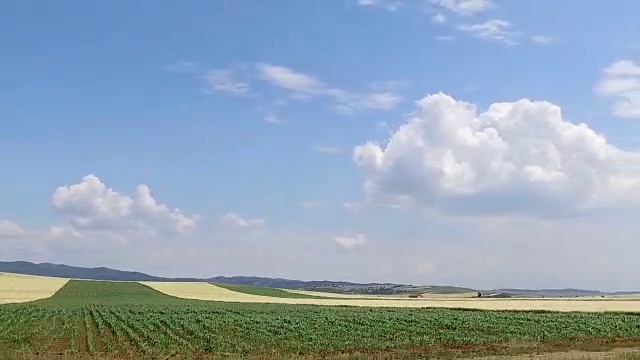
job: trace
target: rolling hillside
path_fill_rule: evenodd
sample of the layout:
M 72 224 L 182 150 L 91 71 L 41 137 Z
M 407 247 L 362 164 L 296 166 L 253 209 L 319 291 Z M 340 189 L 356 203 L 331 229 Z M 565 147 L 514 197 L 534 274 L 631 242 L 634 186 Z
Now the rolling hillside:
M 89 268 L 47 263 L 34 263 L 23 261 L 6 262 L 0 261 L 0 272 L 5 272 L 54 277 L 95 280 L 177 282 L 207 282 L 223 284 L 259 286 L 263 287 L 319 291 L 352 294 L 406 294 L 416 292 L 447 294 L 474 292 L 479 290 L 469 288 L 450 286 L 419 286 L 404 284 L 382 283 L 359 283 L 340 281 L 309 281 L 262 277 L 246 276 L 219 276 L 208 278 L 175 278 L 159 277 L 139 272 L 117 270 L 104 267 Z M 632 291 L 614 292 L 610 293 L 592 290 L 570 289 L 543 289 L 539 290 L 523 289 L 499 289 L 495 290 L 480 290 L 483 295 L 494 294 L 500 294 L 511 297 L 563 297 L 586 296 L 617 295 L 640 293 Z

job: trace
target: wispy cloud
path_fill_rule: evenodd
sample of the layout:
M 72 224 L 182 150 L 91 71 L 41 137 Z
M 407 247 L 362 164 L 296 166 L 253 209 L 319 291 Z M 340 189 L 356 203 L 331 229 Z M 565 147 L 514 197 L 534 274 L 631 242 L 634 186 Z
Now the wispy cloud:
M 245 70 L 243 65 L 236 65 L 223 68 L 208 70 L 203 69 L 200 65 L 195 62 L 189 61 L 183 61 L 164 67 L 165 70 L 178 73 L 187 74 L 198 80 L 202 81 L 205 85 L 202 91 L 209 94 L 218 93 L 218 92 L 225 93 L 230 95 L 246 97 L 256 95 L 248 81 Z
M 242 228 L 252 228 L 261 227 L 265 225 L 266 221 L 263 219 L 246 219 L 237 214 L 233 213 L 227 213 L 219 219 L 224 223 L 237 227 Z
M 260 78 L 273 86 L 286 90 L 292 93 L 293 98 L 301 99 L 325 98 L 333 100 L 336 104 L 335 108 L 340 112 L 347 113 L 365 109 L 390 110 L 400 103 L 402 99 L 396 94 L 390 91 L 373 93 L 357 93 L 329 86 L 314 76 L 308 75 L 283 66 L 262 63 L 255 65 Z
M 542 45 L 546 45 L 557 41 L 557 39 L 553 37 L 549 36 L 539 35 L 534 35 L 530 38 L 535 44 Z
M 432 0 L 431 3 L 439 6 L 460 15 L 467 16 L 473 15 L 477 13 L 484 12 L 496 7 L 495 1 L 490 0 Z
M 277 125 L 279 124 L 283 124 L 284 122 L 282 119 L 277 116 L 273 114 L 268 114 L 264 116 L 264 121 L 268 123 Z
M 620 60 L 610 65 L 603 71 L 603 75 L 598 84 L 596 85 L 595 90 L 600 95 L 613 98 L 614 102 L 613 112 L 617 116 L 624 118 L 631 118 L 640 119 L 640 63 L 636 63 L 630 60 Z
M 333 89 L 328 88 L 323 82 L 312 76 L 300 73 L 286 67 L 262 63 L 256 65 L 258 71 L 261 77 L 273 85 L 279 87 L 296 92 L 315 95 L 320 94 L 329 94 Z
M 202 90 L 209 94 L 220 93 L 241 97 L 266 97 L 265 92 L 255 90 L 261 85 L 267 84 L 274 88 L 289 92 L 287 99 L 279 98 L 277 103 L 281 106 L 291 100 L 300 101 L 310 101 L 316 99 L 326 99 L 331 101 L 334 109 L 341 113 L 350 114 L 364 110 L 381 110 L 386 111 L 395 108 L 403 99 L 391 89 L 392 81 L 387 82 L 387 89 L 367 92 L 357 92 L 330 86 L 314 76 L 302 73 L 287 67 L 265 63 L 241 63 L 226 67 L 209 70 L 203 70 L 194 62 L 182 62 L 165 68 L 170 71 L 184 73 L 204 82 L 205 86 Z M 283 122 L 274 115 L 267 115 L 263 120 L 275 124 Z M 260 81 L 264 84 L 255 84 Z M 396 81 L 396 85 L 401 83 Z
M 246 82 L 239 79 L 238 72 L 232 68 L 222 69 L 208 71 L 200 77 L 205 81 L 208 86 L 205 90 L 209 92 L 213 91 L 213 92 L 217 91 L 239 96 L 248 96 L 252 94 L 252 87 Z
M 434 15 L 430 18 L 430 19 L 432 23 L 439 25 L 445 24 L 447 22 L 447 18 L 443 15 L 439 13 Z
M 25 232 L 22 227 L 18 224 L 14 222 L 7 220 L 0 220 L 0 239 L 19 238 L 25 235 Z
M 401 98 L 393 92 L 386 92 L 382 93 L 374 93 L 357 95 L 353 94 L 352 96 L 356 98 L 349 106 L 354 107 L 363 107 L 373 109 L 386 110 L 390 110 L 392 109 L 401 102 Z
M 456 37 L 452 35 L 438 35 L 440 36 L 436 36 L 436 39 L 440 41 L 448 41 L 446 42 L 452 41 L 456 39 Z
M 386 9 L 390 11 L 396 11 L 400 9 L 403 5 L 403 0 L 357 0 L 357 5 L 362 6 L 372 6 L 381 7 Z
M 519 32 L 512 30 L 512 24 L 505 20 L 497 19 L 493 19 L 483 23 L 473 24 L 461 24 L 457 26 L 457 30 L 470 34 L 472 36 L 485 40 L 494 41 L 510 45 L 514 45 L 518 44 L 517 37 L 519 36 Z
M 351 250 L 362 246 L 366 244 L 367 240 L 365 234 L 359 234 L 352 236 L 337 236 L 333 238 L 337 246 L 343 249 L 347 250 Z

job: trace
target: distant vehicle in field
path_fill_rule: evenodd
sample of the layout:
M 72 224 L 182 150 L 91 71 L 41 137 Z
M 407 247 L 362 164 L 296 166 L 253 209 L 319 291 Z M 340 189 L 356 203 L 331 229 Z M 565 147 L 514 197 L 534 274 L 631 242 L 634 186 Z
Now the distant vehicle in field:
M 409 297 L 410 298 L 421 298 L 423 297 L 422 293 L 412 293 L 414 294 L 410 294 Z

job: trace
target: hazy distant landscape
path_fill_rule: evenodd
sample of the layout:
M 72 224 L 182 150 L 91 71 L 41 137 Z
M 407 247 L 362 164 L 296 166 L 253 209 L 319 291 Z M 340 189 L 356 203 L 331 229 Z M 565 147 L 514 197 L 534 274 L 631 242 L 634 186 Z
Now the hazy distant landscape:
M 441 285 L 420 285 L 381 283 L 358 283 L 339 281 L 307 281 L 251 276 L 215 276 L 208 278 L 173 278 L 159 277 L 143 273 L 117 270 L 103 267 L 89 268 L 70 266 L 61 264 L 35 263 L 21 261 L 7 262 L 0 261 L 0 272 L 7 272 L 43 276 L 82 279 L 122 281 L 179 282 L 204 282 L 226 284 L 249 285 L 265 287 L 304 290 L 351 294 L 369 294 L 386 295 L 420 293 L 451 294 L 457 294 L 479 292 L 484 296 L 521 297 L 566 297 L 640 294 L 640 291 L 603 292 L 594 290 L 576 289 L 478 289 Z

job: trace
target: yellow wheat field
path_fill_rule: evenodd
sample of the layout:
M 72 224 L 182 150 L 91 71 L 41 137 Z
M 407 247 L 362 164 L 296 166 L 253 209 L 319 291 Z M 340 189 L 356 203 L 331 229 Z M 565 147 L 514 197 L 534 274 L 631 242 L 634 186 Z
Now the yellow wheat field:
M 458 308 L 489 310 L 542 310 L 566 312 L 570 311 L 593 312 L 640 312 L 640 298 L 618 299 L 589 299 L 585 300 L 563 299 L 484 299 L 444 298 L 436 299 L 427 297 L 422 299 L 384 299 L 380 298 L 314 299 L 278 298 L 240 293 L 205 283 L 141 282 L 143 284 L 163 293 L 179 298 L 229 302 L 294 304 L 350 306 L 389 307 L 425 307 Z
M 50 297 L 58 291 L 63 286 L 67 283 L 68 279 L 45 277 L 26 275 L 7 273 L 0 273 L 0 304 L 27 302 Z

